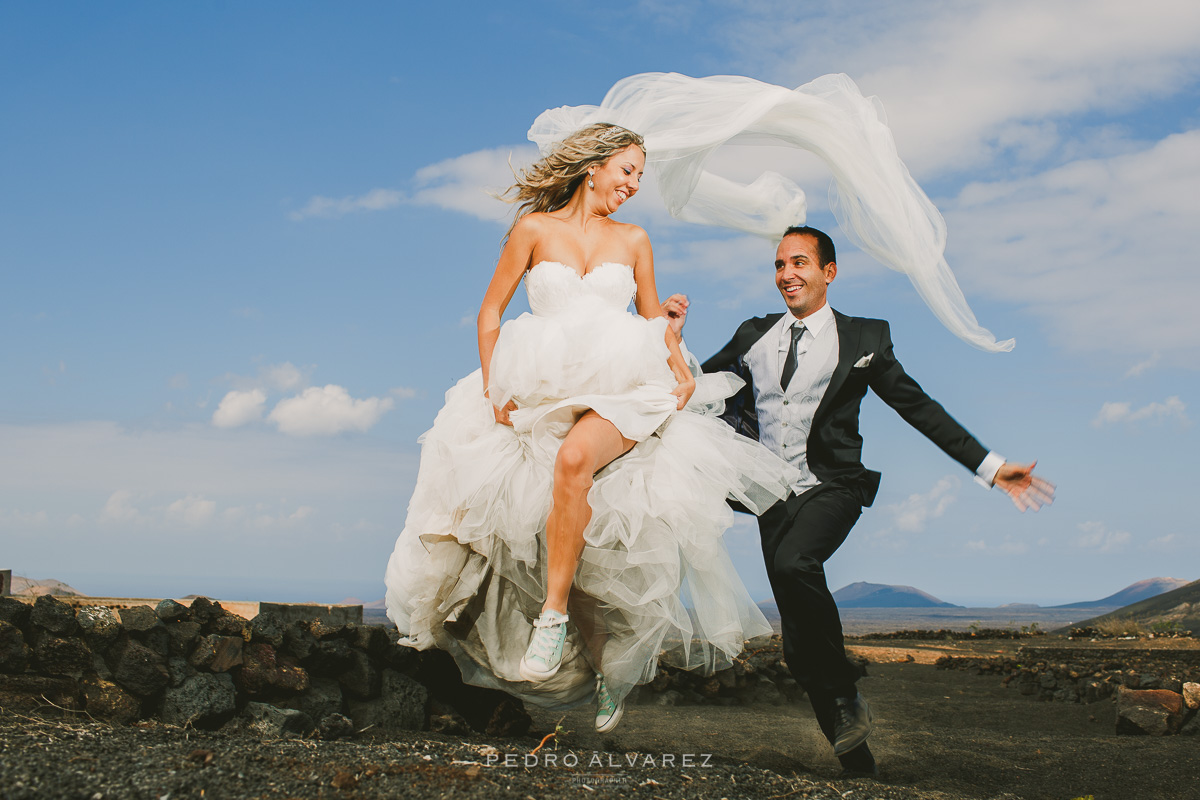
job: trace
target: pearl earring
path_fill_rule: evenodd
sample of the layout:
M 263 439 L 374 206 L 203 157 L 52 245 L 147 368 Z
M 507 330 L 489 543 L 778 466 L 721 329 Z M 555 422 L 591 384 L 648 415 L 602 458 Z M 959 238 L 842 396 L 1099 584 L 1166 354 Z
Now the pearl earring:
M 589 177 L 587 183 L 588 188 L 590 189 L 594 189 L 594 182 L 591 177 Z

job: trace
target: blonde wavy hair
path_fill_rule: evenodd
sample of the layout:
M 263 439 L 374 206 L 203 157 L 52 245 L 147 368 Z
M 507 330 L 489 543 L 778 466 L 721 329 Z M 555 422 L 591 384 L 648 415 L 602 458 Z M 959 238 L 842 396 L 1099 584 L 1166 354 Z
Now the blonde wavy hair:
M 587 174 L 588 168 L 593 165 L 603 165 L 614 155 L 632 145 L 637 145 L 645 153 L 644 139 L 641 135 L 622 127 L 606 123 L 596 123 L 577 130 L 555 145 L 553 151 L 519 172 L 514 169 L 515 183 L 497 197 L 506 202 L 520 204 L 508 234 L 522 217 L 532 212 L 550 212 L 565 206 Z

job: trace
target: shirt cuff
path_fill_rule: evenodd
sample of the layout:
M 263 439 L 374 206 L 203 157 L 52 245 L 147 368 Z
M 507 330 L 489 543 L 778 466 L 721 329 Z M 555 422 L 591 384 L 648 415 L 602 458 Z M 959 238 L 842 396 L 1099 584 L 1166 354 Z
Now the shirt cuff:
M 1006 458 L 994 452 L 989 452 L 976 470 L 976 474 L 975 481 L 985 488 L 991 489 L 994 484 L 996 475 L 1000 467 L 1006 462 Z

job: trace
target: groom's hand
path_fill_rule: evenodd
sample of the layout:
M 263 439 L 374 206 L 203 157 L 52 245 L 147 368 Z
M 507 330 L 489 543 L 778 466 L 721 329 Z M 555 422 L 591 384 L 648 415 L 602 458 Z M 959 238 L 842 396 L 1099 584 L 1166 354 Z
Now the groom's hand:
M 1040 507 L 1049 505 L 1054 501 L 1055 485 L 1032 473 L 1036 462 L 1026 465 L 1022 465 L 1005 462 L 998 470 L 994 480 L 994 485 L 1004 490 L 1009 496 L 1015 506 L 1021 511 L 1030 510 L 1037 511 Z
M 661 304 L 662 314 L 669 319 L 669 326 L 674 333 L 677 339 L 682 339 L 682 330 L 686 321 L 689 302 L 687 296 L 682 294 L 673 294 Z

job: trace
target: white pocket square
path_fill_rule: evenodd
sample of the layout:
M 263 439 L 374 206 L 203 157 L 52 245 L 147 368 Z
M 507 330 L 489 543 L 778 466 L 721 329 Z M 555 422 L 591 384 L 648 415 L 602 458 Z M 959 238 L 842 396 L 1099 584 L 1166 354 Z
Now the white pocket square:
M 862 356 L 853 366 L 853 368 L 865 368 L 869 366 L 875 353 L 873 353 Z

